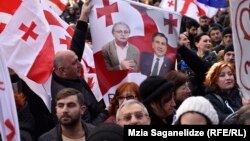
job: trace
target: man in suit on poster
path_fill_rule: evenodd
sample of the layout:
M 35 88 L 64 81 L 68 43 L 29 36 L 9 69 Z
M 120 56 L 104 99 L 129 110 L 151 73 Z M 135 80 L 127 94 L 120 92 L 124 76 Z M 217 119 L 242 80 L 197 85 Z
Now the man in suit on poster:
M 140 65 L 140 70 L 142 74 L 149 76 L 154 76 L 158 75 L 163 76 L 169 71 L 174 69 L 174 62 L 169 58 L 166 55 L 168 43 L 168 39 L 167 38 L 163 33 L 157 32 L 152 36 L 152 47 L 154 51 L 153 53 L 149 52 L 144 52 L 141 54 Z
M 134 46 L 128 42 L 128 40 L 130 33 L 130 29 L 128 25 L 126 23 L 122 22 L 118 22 L 114 24 L 112 29 L 112 33 L 115 39 L 109 42 L 105 45 L 103 46 L 102 51 L 105 63 L 108 70 L 124 70 L 137 71 L 138 69 L 139 49 Z

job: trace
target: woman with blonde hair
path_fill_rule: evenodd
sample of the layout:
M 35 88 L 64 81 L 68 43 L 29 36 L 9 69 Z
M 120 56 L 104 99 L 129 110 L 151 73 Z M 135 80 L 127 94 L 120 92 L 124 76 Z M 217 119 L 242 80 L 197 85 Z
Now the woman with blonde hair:
M 104 122 L 111 123 L 115 123 L 116 118 L 115 114 L 116 115 L 117 110 L 122 103 L 127 100 L 131 99 L 135 99 L 141 101 L 141 99 L 139 93 L 139 87 L 136 83 L 132 82 L 126 82 L 122 84 L 117 88 L 113 98 L 111 99 L 110 104 L 108 109 L 109 115 L 108 119 Z
M 242 103 L 240 93 L 236 82 L 236 78 L 234 66 L 231 64 L 221 61 L 222 62 L 218 62 L 213 65 L 212 66 L 207 73 L 206 78 L 204 83 L 207 88 L 206 95 L 205 97 L 211 102 L 218 114 L 219 118 L 219 122 L 222 123 L 225 118 L 232 113 L 233 113 L 239 109 L 242 105 Z

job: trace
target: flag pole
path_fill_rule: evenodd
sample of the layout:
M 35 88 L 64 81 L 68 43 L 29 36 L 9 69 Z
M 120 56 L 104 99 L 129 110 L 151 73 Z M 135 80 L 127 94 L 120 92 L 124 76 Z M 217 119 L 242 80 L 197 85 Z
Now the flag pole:
M 174 10 L 176 13 L 177 9 L 177 0 L 175 0 L 175 6 Z

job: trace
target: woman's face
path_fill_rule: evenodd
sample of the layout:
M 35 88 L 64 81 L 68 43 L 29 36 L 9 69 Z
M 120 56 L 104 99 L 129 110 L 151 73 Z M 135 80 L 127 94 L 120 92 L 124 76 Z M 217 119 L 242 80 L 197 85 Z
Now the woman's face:
M 124 101 L 131 99 L 137 99 L 137 95 L 136 94 L 133 90 L 129 89 L 126 89 L 125 91 L 121 93 L 121 95 L 116 98 L 118 98 L 118 102 L 120 106 Z
M 208 35 L 204 35 L 200 38 L 199 42 L 196 42 L 195 44 L 198 49 L 199 50 L 203 52 L 210 51 L 211 47 L 211 40 L 209 36 Z
M 164 102 L 162 106 L 164 107 L 162 107 L 165 112 L 169 114 L 166 116 L 172 115 L 174 112 L 176 104 L 174 98 L 174 94 L 171 99 L 168 101 Z
M 234 87 L 235 83 L 235 79 L 232 71 L 230 68 L 230 67 L 227 66 L 223 68 L 220 73 L 218 79 L 216 83 L 220 89 L 225 91 L 230 90 Z
M 185 83 L 176 89 L 175 98 L 175 99 L 177 103 L 180 102 L 184 101 L 184 100 L 190 96 L 191 92 L 191 91 L 189 87 L 188 82 Z

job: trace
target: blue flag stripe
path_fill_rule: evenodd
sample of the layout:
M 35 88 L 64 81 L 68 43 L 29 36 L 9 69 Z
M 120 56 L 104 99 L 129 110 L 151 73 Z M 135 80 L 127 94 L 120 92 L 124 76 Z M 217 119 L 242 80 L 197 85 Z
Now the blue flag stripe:
M 219 8 L 223 8 L 227 7 L 227 5 L 226 0 L 196 0 L 199 2 L 207 5 L 212 7 Z

